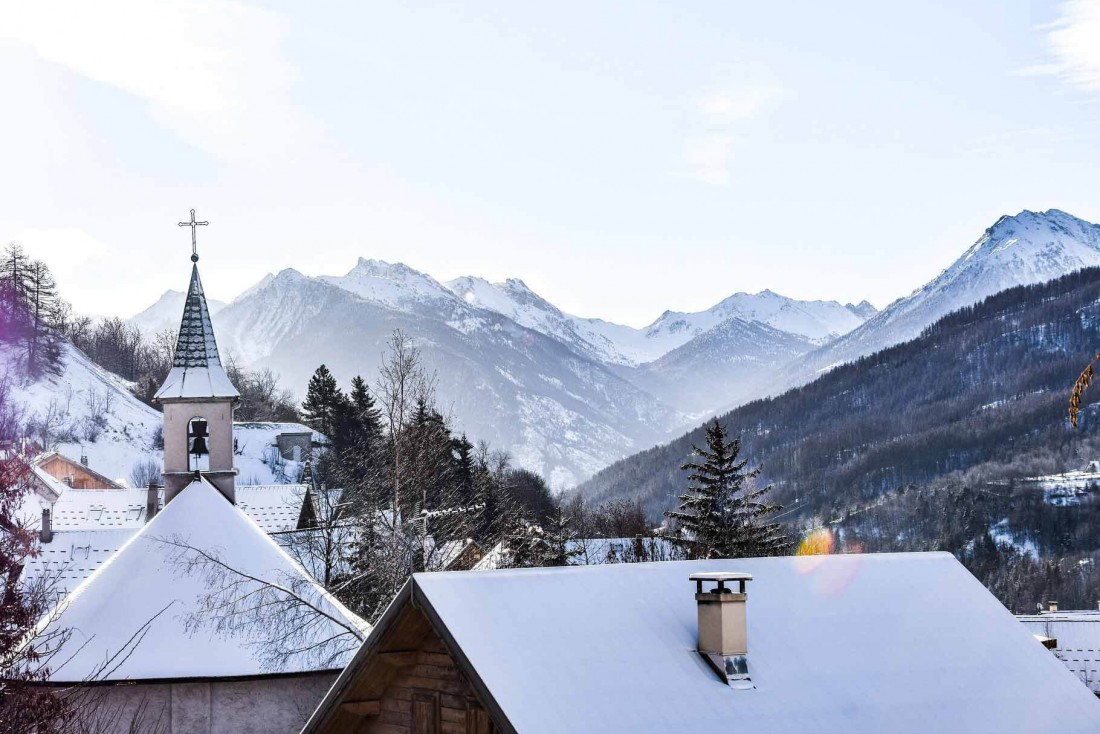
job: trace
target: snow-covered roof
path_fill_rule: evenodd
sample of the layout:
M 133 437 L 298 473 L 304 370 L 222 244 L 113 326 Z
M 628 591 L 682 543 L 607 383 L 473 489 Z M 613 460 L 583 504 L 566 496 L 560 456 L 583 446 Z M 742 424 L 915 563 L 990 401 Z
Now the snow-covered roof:
M 238 397 L 239 394 L 220 365 L 206 367 L 173 367 L 154 397 L 155 400 L 172 399 L 229 398 Z
M 69 488 L 67 484 L 51 475 L 35 463 L 31 462 L 29 468 L 32 480 L 32 486 L 36 493 L 47 499 L 55 499 L 63 493 Z
M 232 621 L 244 627 L 218 628 L 211 608 L 225 601 L 210 595 L 237 583 L 231 595 L 249 597 L 260 585 L 244 576 L 291 589 L 327 616 L 312 614 L 307 622 L 295 617 L 286 621 L 298 636 L 294 647 L 309 648 L 320 640 L 364 630 L 364 623 L 323 590 L 265 532 L 204 479 L 192 482 L 91 576 L 71 593 L 45 623 L 47 629 L 68 632 L 56 651 L 49 681 L 68 682 L 87 680 L 138 680 L 233 677 L 342 668 L 355 647 L 335 653 L 328 647 L 273 660 L 270 636 L 280 632 L 256 610 Z M 194 565 L 205 553 L 209 561 Z M 222 568 L 222 577 L 210 576 Z M 254 625 L 248 614 L 258 615 Z
M 147 489 L 83 490 L 66 487 L 58 500 L 52 504 L 34 494 L 28 495 L 22 506 L 20 515 L 30 527 L 39 528 L 42 508 L 53 506 L 52 525 L 54 532 L 52 542 L 40 544 L 41 556 L 25 566 L 22 578 L 23 583 L 33 582 L 43 573 L 51 573 L 54 591 L 63 596 L 73 590 L 130 537 L 146 524 Z M 300 485 L 257 485 L 236 488 L 237 505 L 267 533 L 280 533 L 295 529 L 300 514 L 304 487 Z M 158 497 L 158 508 L 163 504 L 163 496 L 161 492 Z M 86 562 L 89 552 L 96 562 Z
M 1100 693 L 1100 611 L 1093 610 L 1051 612 L 1032 615 L 1018 615 L 1017 618 L 1031 633 L 1054 639 L 1056 643 L 1053 653 L 1095 693 Z
M 144 524 L 146 519 L 146 503 L 148 490 L 143 488 L 127 489 L 70 489 L 63 492 L 53 506 L 52 524 L 55 530 L 78 529 L 138 528 Z
M 274 485 L 253 485 L 237 486 L 235 490 L 236 504 L 267 533 L 284 532 L 292 530 L 297 526 L 306 492 L 305 486 L 296 484 L 278 484 Z
M 415 601 L 453 652 L 505 732 L 663 732 L 744 731 L 759 734 L 799 734 L 816 731 L 856 734 L 951 732 L 1095 732 L 1100 721 L 1100 702 L 950 555 L 949 553 L 826 556 L 670 562 L 482 572 L 416 574 L 400 599 Z M 747 602 L 748 669 L 755 689 L 738 690 L 724 683 L 696 651 L 697 613 L 692 572 L 734 571 L 752 573 Z M 361 665 L 365 664 L 397 613 L 388 611 L 303 731 L 317 731 Z
M 193 268 L 175 351 L 173 366 L 164 382 L 153 399 L 238 398 L 239 394 L 228 378 L 221 364 L 210 316 L 196 263 Z
M 109 488 L 119 488 L 123 485 L 97 471 L 87 464 L 83 463 L 79 460 L 66 455 L 58 451 L 48 451 L 40 454 L 34 458 L 34 464 L 39 467 L 44 466 L 55 458 L 77 470 L 87 473 L 104 484 Z
M 114 529 L 76 530 L 54 531 L 51 543 L 39 544 L 37 556 L 26 559 L 20 583 L 29 586 L 44 584 L 50 593 L 59 598 L 64 597 L 90 576 L 139 531 L 137 527 Z

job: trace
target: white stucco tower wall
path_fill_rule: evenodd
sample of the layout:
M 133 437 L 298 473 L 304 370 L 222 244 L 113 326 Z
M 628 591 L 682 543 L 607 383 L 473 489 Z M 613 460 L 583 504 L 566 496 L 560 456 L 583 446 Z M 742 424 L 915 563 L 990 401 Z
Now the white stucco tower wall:
M 233 459 L 233 414 L 240 395 L 230 381 L 221 364 L 208 309 L 197 267 L 197 255 L 192 255 L 193 267 L 171 371 L 154 397 L 164 408 L 164 468 L 165 502 L 169 502 L 194 479 L 196 469 L 229 500 L 235 502 L 235 470 Z M 190 433 L 195 418 L 206 420 L 208 456 L 198 460 L 192 455 Z

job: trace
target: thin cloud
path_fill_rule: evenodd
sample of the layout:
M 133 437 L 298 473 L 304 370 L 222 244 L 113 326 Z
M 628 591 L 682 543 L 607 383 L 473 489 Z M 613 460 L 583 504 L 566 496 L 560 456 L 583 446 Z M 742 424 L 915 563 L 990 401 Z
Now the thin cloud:
M 1051 57 L 1048 62 L 1025 69 L 1022 73 L 1053 75 L 1073 86 L 1086 91 L 1100 91 L 1100 3 L 1093 0 L 1068 0 L 1059 6 L 1060 14 L 1058 20 L 1040 27 L 1045 33 Z
M 744 128 L 754 121 L 767 117 L 790 93 L 780 86 L 757 84 L 741 84 L 733 87 L 716 90 L 697 98 L 692 112 L 695 130 L 684 143 L 684 160 L 689 178 L 715 186 L 724 186 L 730 183 L 737 147 L 745 135 Z
M 293 67 L 282 55 L 281 46 L 290 26 L 281 15 L 232 0 L 199 0 L 183 3 L 142 0 L 100 0 L 96 2 L 36 0 L 32 3 L 11 3 L 0 6 L 0 38 L 28 46 L 41 58 L 94 81 L 115 87 L 146 101 L 149 116 L 184 141 L 223 160 L 262 159 L 290 141 L 301 138 L 310 124 L 290 102 L 290 87 L 296 75 Z

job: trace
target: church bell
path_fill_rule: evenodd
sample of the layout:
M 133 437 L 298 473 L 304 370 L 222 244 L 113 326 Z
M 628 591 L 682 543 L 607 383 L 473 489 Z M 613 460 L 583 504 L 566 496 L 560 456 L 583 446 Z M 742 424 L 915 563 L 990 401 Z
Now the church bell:
M 191 421 L 189 433 L 190 454 L 197 457 L 209 454 L 207 442 L 208 434 L 207 428 L 208 424 L 206 420 L 200 419 L 196 419 Z

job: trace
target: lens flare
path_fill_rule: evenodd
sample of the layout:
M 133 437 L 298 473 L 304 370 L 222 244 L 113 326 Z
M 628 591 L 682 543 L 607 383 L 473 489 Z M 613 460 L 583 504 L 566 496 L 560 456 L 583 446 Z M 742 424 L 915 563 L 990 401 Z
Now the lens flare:
M 832 531 L 828 528 L 823 527 L 812 531 L 806 534 L 800 542 L 796 551 L 796 555 L 801 556 L 805 556 L 826 555 L 832 553 L 834 544 L 834 537 Z
M 818 528 L 806 534 L 800 542 L 796 550 L 796 569 L 803 574 L 812 574 L 812 589 L 820 596 L 831 596 L 841 591 L 851 584 L 858 574 L 862 561 L 861 557 L 862 547 L 858 542 L 841 544 L 836 534 L 829 528 Z M 832 555 L 832 561 L 825 562 Z

